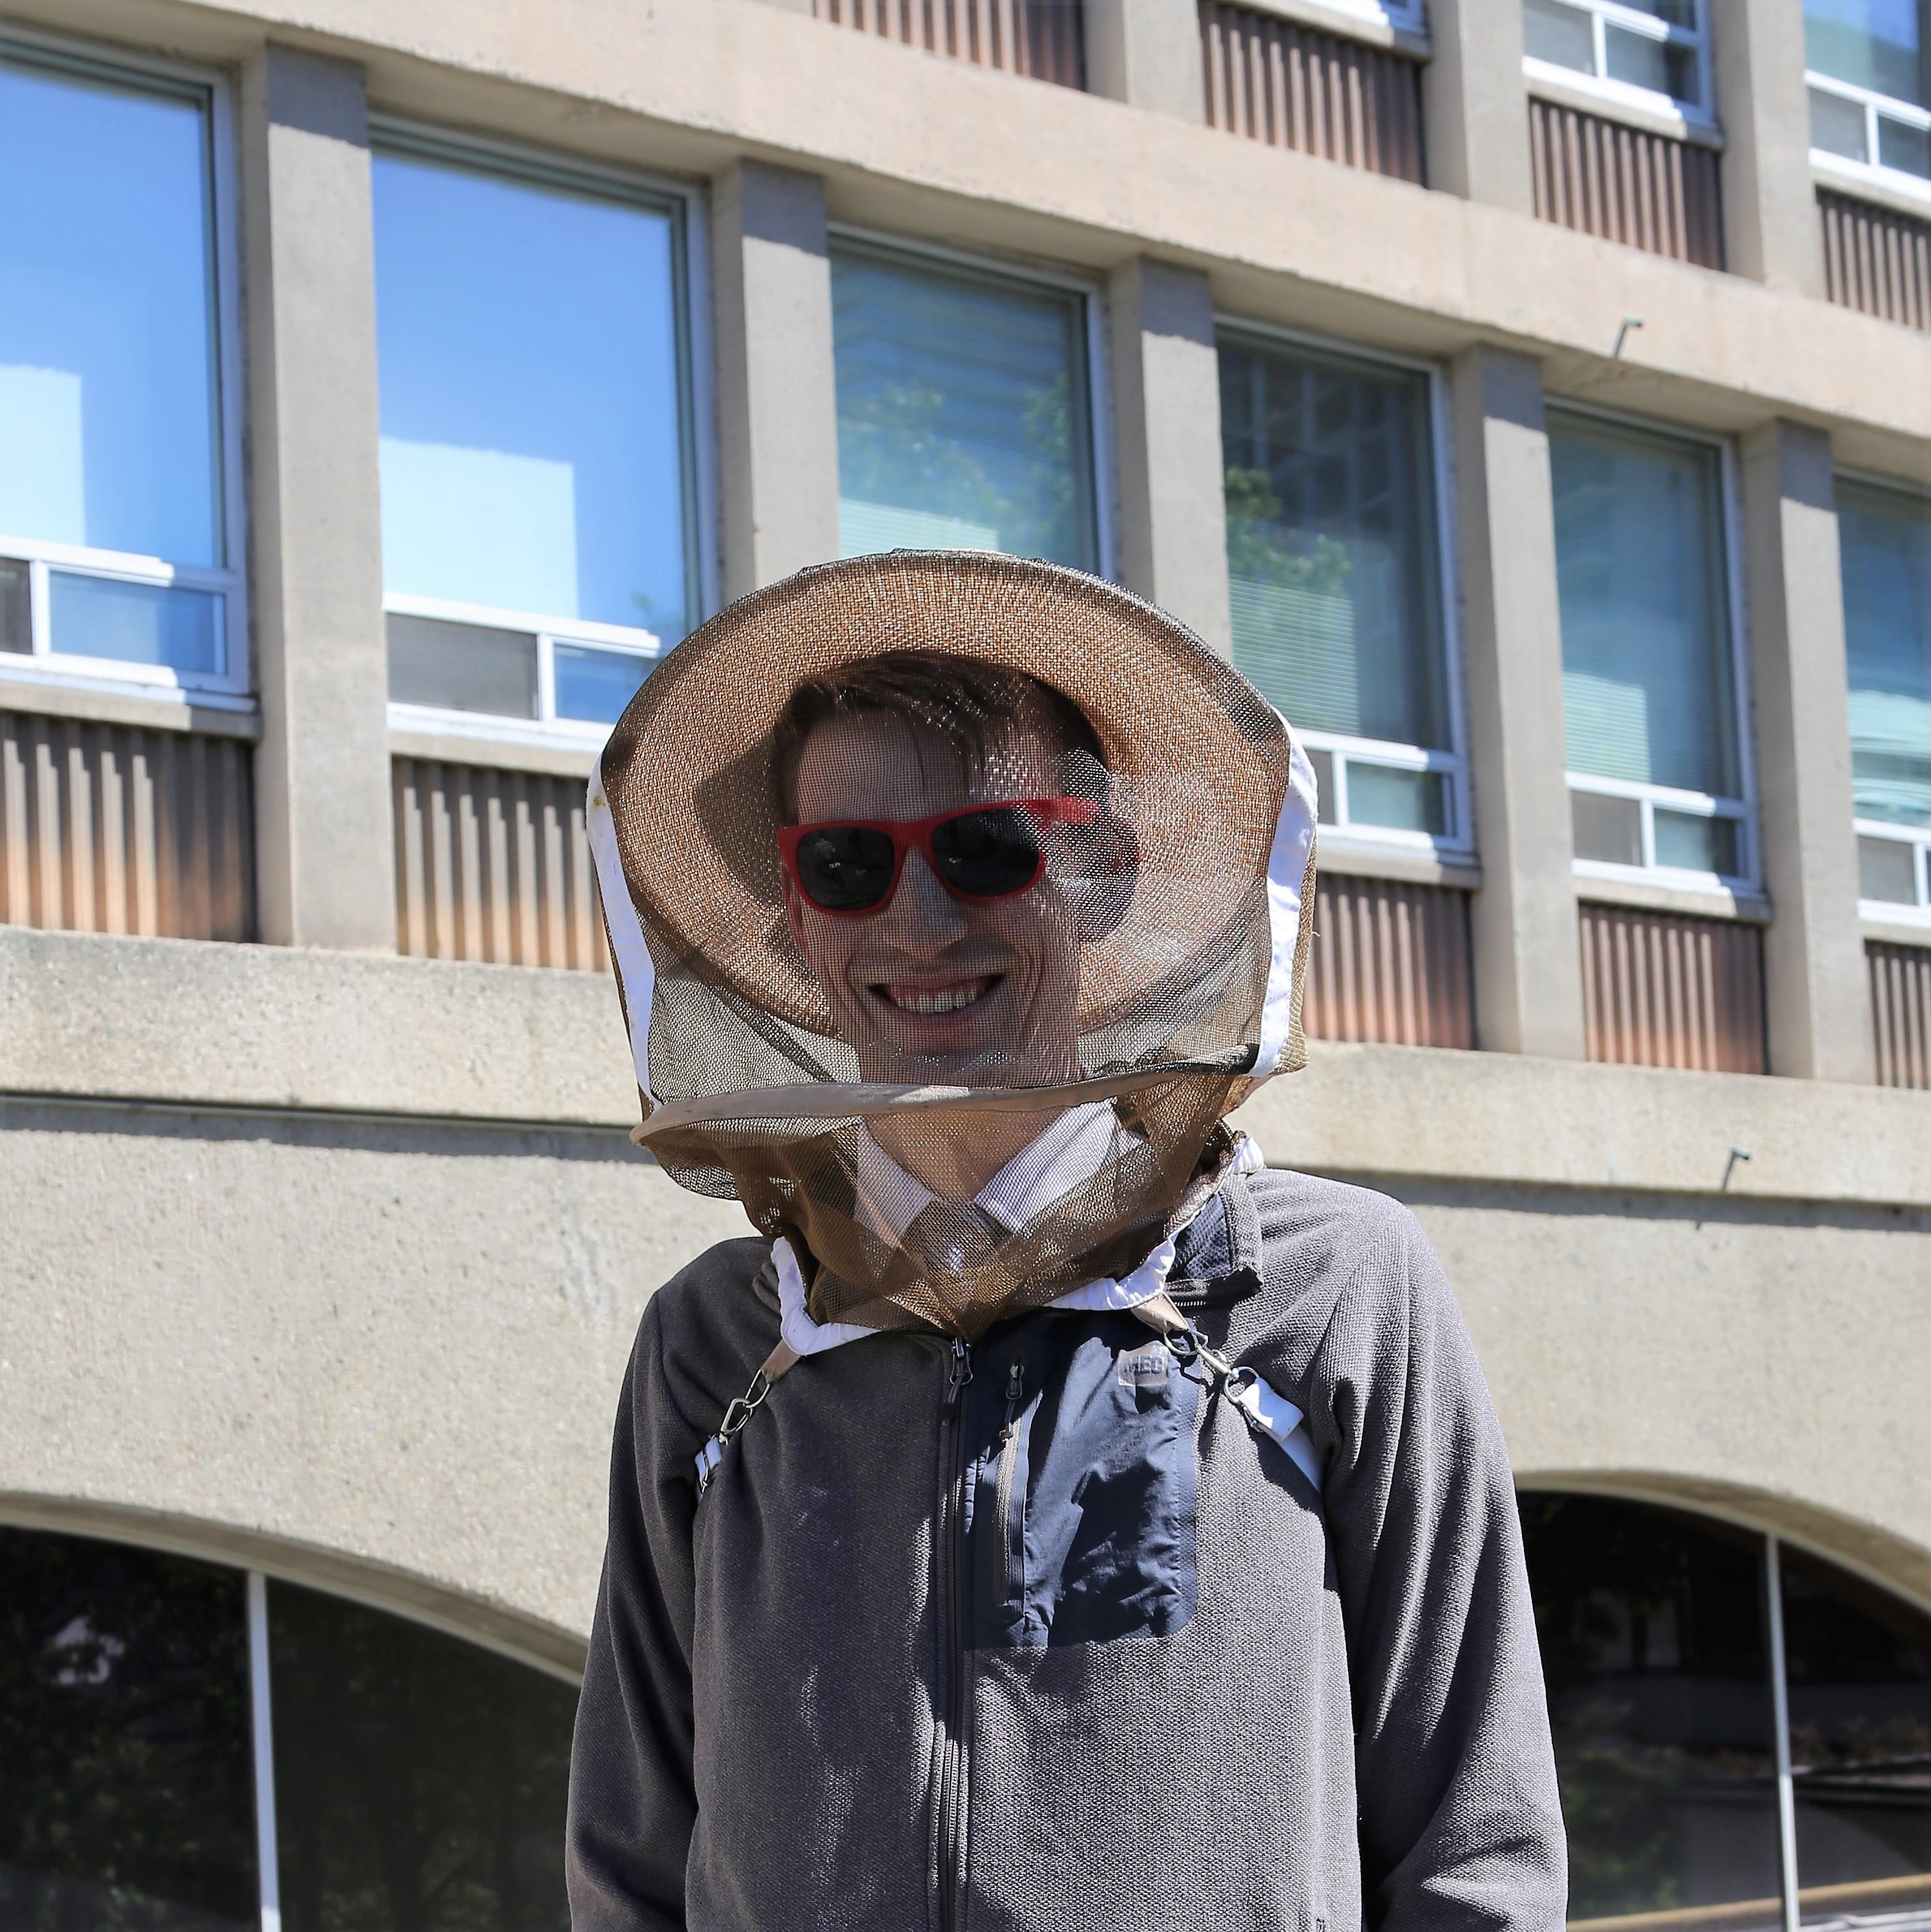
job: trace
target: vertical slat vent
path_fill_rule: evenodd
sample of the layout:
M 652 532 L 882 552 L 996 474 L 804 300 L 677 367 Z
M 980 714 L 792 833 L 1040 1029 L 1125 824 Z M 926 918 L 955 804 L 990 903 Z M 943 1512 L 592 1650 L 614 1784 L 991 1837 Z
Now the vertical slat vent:
M 1199 8 L 1207 122 L 1211 126 L 1262 142 L 1418 184 L 1424 180 L 1420 65 L 1403 56 L 1222 0 L 1202 0 Z
M 1754 925 L 1585 903 L 1579 908 L 1588 1055 L 1592 1060 L 1717 1072 L 1763 1073 L 1766 1065 L 1762 931 Z
M 0 711 L 0 922 L 61 931 L 238 941 L 256 936 L 251 748 L 244 740 Z
M 1723 267 L 1718 154 L 1711 148 L 1533 98 L 1528 104 L 1534 213 L 1546 220 L 1668 257 L 1713 269 Z
M 597 970 L 607 964 L 607 946 L 585 830 L 585 784 L 580 779 L 398 757 L 392 763 L 399 951 L 409 956 Z
M 1448 888 L 1323 874 L 1318 881 L 1308 985 L 1304 995 L 1303 1026 L 1309 1037 L 1333 1040 L 1468 1048 L 1475 1043 L 1468 894 Z
M 1075 88 L 1084 86 L 1081 0 L 814 0 L 814 13 L 817 19 L 951 58 Z
M 1873 1018 L 1877 1078 L 1882 1085 L 1931 1090 L 1931 948 L 1870 941 L 1866 946 Z
M 1823 227 L 1827 296 L 1834 302 L 1920 330 L 1931 331 L 1931 223 L 1827 191 L 1819 196 Z

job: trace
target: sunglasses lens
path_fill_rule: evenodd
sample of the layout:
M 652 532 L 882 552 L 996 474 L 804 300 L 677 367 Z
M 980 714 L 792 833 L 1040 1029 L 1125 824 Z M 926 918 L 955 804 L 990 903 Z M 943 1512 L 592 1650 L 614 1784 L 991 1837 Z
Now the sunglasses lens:
M 1033 823 L 1028 814 L 1009 806 L 967 813 L 943 822 L 932 833 L 932 849 L 948 884 L 958 892 L 974 897 L 998 897 L 1023 891 L 1035 880 L 1041 862 L 1041 850 Z
M 815 829 L 799 838 L 795 857 L 798 881 L 805 896 L 821 908 L 831 911 L 859 910 L 880 904 L 891 889 L 895 869 L 894 844 L 889 833 L 862 826 L 829 826 Z

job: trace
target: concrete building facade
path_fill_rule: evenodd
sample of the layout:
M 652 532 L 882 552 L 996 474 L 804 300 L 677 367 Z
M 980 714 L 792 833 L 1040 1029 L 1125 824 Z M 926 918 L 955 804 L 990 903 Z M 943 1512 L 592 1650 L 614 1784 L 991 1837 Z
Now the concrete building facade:
M 89 281 L 60 235 L 0 248 L 0 306 L 49 319 L 0 351 L 0 1562 L 106 1550 L 232 1580 L 256 1836 L 212 1879 L 95 1879 L 0 1846 L 3 1888 L 106 1883 L 240 1923 L 237 1870 L 294 1922 L 355 1888 L 287 1820 L 315 1767 L 274 1733 L 269 1658 L 328 1653 L 313 1604 L 352 1606 L 367 1670 L 499 1670 L 553 1760 L 596 1594 L 612 1406 L 645 1300 L 741 1213 L 680 1192 L 628 1142 L 637 1102 L 582 844 L 582 789 L 616 692 L 720 602 L 843 550 L 950 540 L 1063 554 L 1170 607 L 1306 725 L 1328 797 L 1308 1071 L 1268 1088 L 1244 1120 L 1270 1160 L 1381 1188 L 1412 1205 L 1447 1265 L 1496 1397 L 1529 1518 L 1551 1666 L 1580 1874 L 1573 1918 L 1642 1927 L 1931 1922 L 1931 94 L 1805 0 L 1057 0 L 552 1 L 4 0 L 0 80 L 98 164 L 100 206 L 139 208 L 171 166 L 200 184 L 192 329 L 129 235 Z M 501 369 L 463 389 L 493 299 L 579 331 L 583 366 L 655 370 L 548 443 Z M 478 1922 L 553 1922 L 553 1893 L 477 1876 Z M 460 287 L 448 262 L 529 222 L 524 272 Z M 102 430 L 200 382 L 205 434 Z M 151 98 L 187 119 L 150 136 L 85 118 Z M 0 158 L 10 207 L 38 205 L 22 135 Z M 102 476 L 156 461 L 151 514 Z M 382 1651 L 389 1618 L 454 1648 Z M 1720 1679 L 1742 1718 L 1685 1715 Z M 907 454 L 916 422 L 947 465 Z

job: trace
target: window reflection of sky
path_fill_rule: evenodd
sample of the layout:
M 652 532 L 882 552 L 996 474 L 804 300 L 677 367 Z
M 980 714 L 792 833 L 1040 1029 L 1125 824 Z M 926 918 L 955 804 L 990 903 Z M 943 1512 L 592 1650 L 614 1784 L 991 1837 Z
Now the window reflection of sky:
M 676 300 L 671 218 L 655 209 L 401 155 L 382 154 L 375 161 L 376 278 L 382 403 L 384 569 L 390 592 L 651 629 L 673 642 L 689 622 L 677 373 Z
M 12 537 L 110 548 L 194 566 L 222 563 L 206 116 L 199 101 L 180 93 L 145 92 L 13 64 L 0 64 L 0 534 Z

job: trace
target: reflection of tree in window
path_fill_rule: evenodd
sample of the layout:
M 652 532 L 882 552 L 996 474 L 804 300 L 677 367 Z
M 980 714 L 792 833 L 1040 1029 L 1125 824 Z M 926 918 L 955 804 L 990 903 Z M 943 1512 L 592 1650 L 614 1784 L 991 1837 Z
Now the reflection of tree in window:
M 1798 1864 L 1804 1892 L 1843 1884 L 1874 1888 L 1863 1899 L 1833 1900 L 1840 1910 L 1874 1910 L 1931 1900 L 1931 1618 L 1835 1567 L 1786 1549 L 1782 1557 L 1792 1763 L 1798 1804 Z
M 560 1863 L 574 1691 L 524 1667 L 406 1622 L 277 1584 L 270 1589 L 270 1635 L 283 1919 L 289 1932 L 524 1932 L 568 1924 Z
M 1572 1920 L 1777 1898 L 1779 1882 L 1772 1718 L 1762 1606 L 1761 1539 L 1672 1512 L 1610 1498 L 1528 1496 L 1522 1499 L 1524 1527 L 1570 1846 Z
M 150 1552 L 61 1535 L 0 1529 L 0 1924 L 25 1931 L 215 1932 L 258 1922 L 243 1578 L 239 1574 Z

